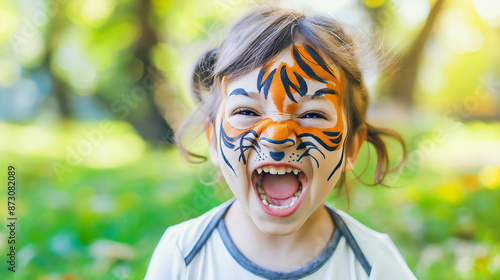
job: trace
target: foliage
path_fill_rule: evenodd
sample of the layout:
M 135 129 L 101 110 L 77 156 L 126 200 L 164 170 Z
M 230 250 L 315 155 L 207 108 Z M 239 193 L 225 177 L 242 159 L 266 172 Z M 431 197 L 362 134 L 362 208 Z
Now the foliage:
M 84 160 L 76 166 L 68 161 L 65 153 L 41 156 L 30 141 L 20 141 L 0 150 L 4 159 L 18 169 L 17 213 L 18 217 L 18 263 L 16 279 L 137 279 L 143 277 L 153 250 L 166 227 L 199 215 L 231 197 L 230 191 L 223 186 L 201 184 L 199 180 L 210 181 L 213 173 L 209 165 L 194 166 L 177 163 L 182 161 L 177 151 L 145 148 L 136 157 L 104 167 L 94 167 Z M 335 206 L 348 212 L 363 223 L 378 231 L 389 233 L 419 279 L 498 279 L 500 275 L 500 247 L 497 241 L 500 231 L 500 226 L 492 221 L 493 213 L 500 212 L 500 166 L 460 170 L 444 166 L 437 168 L 424 164 L 414 170 L 407 168 L 399 179 L 392 180 L 392 188 L 362 186 L 356 182 L 351 192 L 352 202 L 347 210 L 345 197 L 327 199 Z M 52 138 L 38 149 L 53 151 L 74 147 L 88 139 L 82 131 L 98 125 L 72 123 L 72 129 L 58 131 L 56 127 L 45 127 L 37 132 L 51 132 Z M 105 136 L 110 146 L 117 145 L 134 130 L 125 123 L 113 123 L 114 131 Z M 27 131 L 38 139 L 43 139 L 42 134 L 33 134 L 33 126 L 1 124 L 0 128 L 2 135 L 21 135 Z M 367 161 L 369 150 L 363 147 L 355 173 L 360 173 L 368 163 L 363 180 L 369 180 L 374 167 L 374 160 Z M 500 124 L 476 125 L 463 127 L 479 135 L 488 131 L 499 131 Z M 107 157 L 120 158 L 121 149 L 108 152 Z M 68 170 L 60 175 L 60 164 L 67 164 Z M 86 158 L 103 152 L 93 148 Z M 1 250 L 5 252 L 7 244 L 2 241 Z M 6 193 L 1 193 L 0 200 L 6 201 Z M 138 138 L 139 145 L 148 146 Z M 409 143 L 414 143 L 413 138 L 406 138 Z M 7 275 L 4 268 L 0 275 Z M 499 134 L 495 140 L 500 141 Z

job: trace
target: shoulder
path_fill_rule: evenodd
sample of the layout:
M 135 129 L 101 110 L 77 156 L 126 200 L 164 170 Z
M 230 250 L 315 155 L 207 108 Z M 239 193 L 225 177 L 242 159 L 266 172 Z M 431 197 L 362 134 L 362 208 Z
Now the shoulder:
M 340 216 L 342 220 L 346 225 L 349 230 L 352 234 L 360 247 L 363 249 L 363 253 L 368 257 L 368 255 L 372 255 L 380 245 L 384 244 L 390 241 L 388 234 L 378 232 L 364 225 L 348 214 L 340 210 L 328 205 L 332 210 Z
M 175 242 L 182 254 L 185 258 L 188 255 L 202 235 L 205 230 L 218 214 L 220 215 L 223 210 L 232 202 L 232 199 L 212 209 L 198 217 L 188 220 L 176 225 L 169 227 L 165 233 L 170 240 Z
M 214 208 L 198 217 L 183 222 L 179 224 L 168 227 L 161 238 L 152 256 L 145 279 L 149 280 L 158 279 L 182 279 L 185 272 L 186 266 L 185 259 L 201 237 L 204 231 L 216 215 L 232 201 L 229 201 Z
M 415 279 L 415 277 L 409 268 L 388 234 L 378 232 L 364 225 L 348 214 L 342 211 L 328 205 L 333 211 L 339 215 L 344 222 L 358 244 L 362 252 L 365 256 L 372 268 L 370 279 Z

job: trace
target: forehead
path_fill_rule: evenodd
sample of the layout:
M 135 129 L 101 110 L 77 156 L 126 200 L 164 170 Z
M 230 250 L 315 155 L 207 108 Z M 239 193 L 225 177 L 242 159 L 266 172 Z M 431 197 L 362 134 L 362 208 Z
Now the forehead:
M 339 95 L 343 93 L 342 74 L 338 67 L 332 62 L 330 62 L 313 47 L 309 45 L 299 45 L 297 46 L 292 46 L 281 53 L 273 60 L 245 75 L 241 76 L 230 82 L 224 83 L 226 99 L 235 90 L 243 89 L 247 92 L 265 93 L 266 98 L 268 94 L 275 94 L 283 90 L 290 95 L 297 93 L 301 96 L 306 95 L 312 95 L 319 90 L 327 88 L 333 90 Z M 306 91 L 300 91 L 304 89 L 305 87 Z

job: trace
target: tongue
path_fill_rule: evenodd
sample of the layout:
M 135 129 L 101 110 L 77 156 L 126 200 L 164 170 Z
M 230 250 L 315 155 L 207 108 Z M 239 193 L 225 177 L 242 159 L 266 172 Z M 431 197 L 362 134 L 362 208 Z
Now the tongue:
M 276 175 L 265 173 L 262 179 L 262 186 L 267 195 L 273 198 L 278 199 L 286 199 L 292 196 L 297 190 L 299 186 L 299 182 L 297 178 L 293 173 L 289 173 L 282 175 Z

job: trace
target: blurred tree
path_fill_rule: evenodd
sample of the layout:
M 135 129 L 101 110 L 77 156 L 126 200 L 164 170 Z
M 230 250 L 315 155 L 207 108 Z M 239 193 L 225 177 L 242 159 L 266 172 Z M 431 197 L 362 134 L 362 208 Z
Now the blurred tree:
M 414 100 L 415 84 L 416 82 L 419 64 L 424 47 L 429 38 L 442 9 L 444 5 L 445 0 L 437 0 L 429 13 L 429 14 L 423 27 L 414 41 L 411 46 L 405 53 L 399 55 L 400 66 L 399 70 L 392 77 L 392 84 L 390 88 L 390 95 L 403 104 L 407 107 L 412 107 Z
M 123 61 L 123 70 L 128 71 L 127 76 L 133 76 L 138 72 L 142 73 L 141 77 L 133 84 L 129 88 L 129 92 L 125 93 L 132 95 L 124 99 L 134 99 L 130 102 L 138 103 L 133 105 L 121 104 L 127 106 L 120 108 L 118 101 L 121 98 L 115 94 L 98 94 L 99 100 L 109 107 L 114 116 L 129 122 L 143 139 L 155 145 L 171 145 L 173 142 L 173 135 L 172 128 L 163 117 L 155 102 L 154 90 L 159 83 L 169 83 L 168 78 L 163 75 L 153 64 L 150 59 L 150 50 L 159 42 L 155 29 L 151 26 L 150 19 L 152 12 L 151 0 L 143 0 L 134 2 L 136 6 L 134 12 L 138 19 L 138 28 L 140 35 L 138 38 L 127 52 L 132 53 L 133 58 L 128 58 Z M 114 80 L 113 83 L 120 82 L 120 80 Z
M 61 55 L 71 39 L 70 33 L 76 33 L 71 22 L 76 22 L 84 38 L 81 42 L 74 42 L 84 52 L 79 59 L 83 59 L 90 63 L 97 61 L 103 61 L 110 48 L 117 49 L 112 55 L 114 58 L 111 66 L 97 71 L 97 80 L 88 97 L 101 103 L 114 118 L 129 122 L 143 139 L 155 145 L 169 145 L 173 143 L 171 127 L 162 116 L 155 103 L 154 90 L 158 83 L 168 83 L 168 79 L 153 64 L 150 60 L 149 52 L 158 42 L 156 31 L 150 24 L 151 4 L 149 0 L 118 4 L 117 12 L 101 26 L 94 26 L 90 23 L 77 18 L 69 6 L 79 2 L 60 3 L 55 13 L 48 22 L 45 34 L 45 56 L 39 69 L 49 74 L 53 96 L 57 102 L 61 119 L 77 118 L 71 110 L 77 101 L 74 97 L 74 86 L 68 75 L 68 71 L 60 68 L 72 68 L 71 62 L 63 59 L 65 65 L 61 66 L 61 62 L 57 60 L 57 55 Z M 132 40 L 131 44 L 123 50 L 121 45 L 125 38 L 120 38 L 120 28 L 125 24 L 137 23 L 138 37 L 131 36 Z M 124 33 L 133 33 L 133 30 L 125 29 Z M 115 38 L 104 38 L 110 36 Z
M 65 4 L 61 4 L 60 8 L 56 10 L 54 15 L 49 19 L 47 24 L 48 26 L 45 36 L 45 55 L 40 67 L 40 70 L 50 74 L 50 80 L 52 87 L 52 93 L 54 94 L 59 110 L 60 116 L 65 120 L 69 120 L 72 116 L 68 94 L 69 92 L 69 88 L 66 82 L 52 72 L 51 67 L 51 63 L 53 59 L 55 50 L 60 43 L 60 40 L 62 31 L 66 25 L 64 24 L 67 20 L 64 13 Z
M 409 47 L 403 53 L 391 53 L 390 55 L 396 58 L 398 65 L 398 72 L 391 68 L 385 69 L 386 73 L 381 74 L 391 77 L 383 83 L 387 95 L 398 101 L 407 108 L 414 106 L 414 100 L 415 86 L 420 62 L 424 47 L 430 36 L 435 25 L 439 18 L 444 6 L 445 0 L 436 0 L 426 19 L 425 23 Z M 374 26 L 377 31 L 382 31 L 389 22 L 385 20 L 384 15 L 387 14 L 387 5 L 375 8 L 368 8 L 367 10 L 372 19 Z M 378 32 L 375 34 L 384 34 L 384 32 Z
M 160 113 L 154 101 L 154 92 L 153 87 L 144 86 L 147 91 L 146 98 L 146 109 L 143 118 L 129 120 L 143 138 L 149 141 L 164 140 L 163 143 L 173 144 L 172 134 L 173 136 L 172 129 Z M 152 13 L 152 6 L 150 0 L 144 0 L 142 1 L 138 1 L 138 15 L 141 28 L 142 31 L 135 50 L 135 57 L 141 61 L 144 66 L 143 77 L 138 81 L 143 81 L 147 82 L 146 79 L 150 80 L 154 83 L 158 83 L 161 82 L 149 76 L 154 72 L 158 75 L 163 76 L 152 64 L 149 57 L 149 51 L 159 42 L 154 29 L 150 26 L 149 19 Z M 134 65 L 130 65 L 131 70 Z M 160 77 L 163 79 L 166 77 Z M 167 83 L 169 81 L 163 81 Z
M 126 67 L 129 71 L 131 76 L 136 71 L 135 67 L 138 67 L 137 60 L 142 68 L 142 76 L 131 88 L 137 87 L 145 91 L 145 98 L 140 111 L 127 115 L 125 120 L 131 123 L 139 134 L 147 141 L 163 145 L 169 145 L 173 143 L 172 134 L 172 129 L 162 116 L 154 100 L 154 88 L 160 83 L 168 83 L 167 78 L 154 66 L 150 59 L 149 52 L 158 42 L 158 38 L 156 32 L 151 25 L 150 20 L 152 13 L 152 6 L 150 0 L 136 1 L 140 35 L 139 39 L 135 42 L 133 55 L 138 60 L 130 59 Z M 112 106 L 112 102 L 108 101 L 108 105 Z

